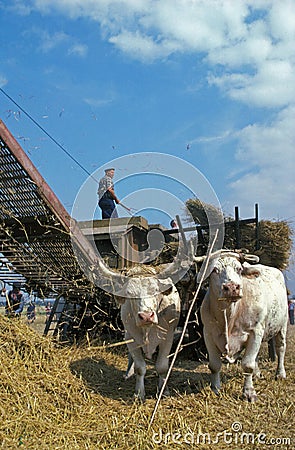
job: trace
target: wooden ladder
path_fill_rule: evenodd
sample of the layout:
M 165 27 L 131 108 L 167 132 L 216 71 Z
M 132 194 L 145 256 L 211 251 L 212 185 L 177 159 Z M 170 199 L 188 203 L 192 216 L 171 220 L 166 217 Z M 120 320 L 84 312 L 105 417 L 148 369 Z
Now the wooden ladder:
M 52 336 L 56 336 L 57 335 L 59 326 L 62 321 L 63 312 L 66 304 L 66 299 L 62 296 L 64 295 L 59 295 L 56 299 L 53 305 L 51 310 L 50 315 L 46 323 L 43 335 L 46 336 L 51 332 Z

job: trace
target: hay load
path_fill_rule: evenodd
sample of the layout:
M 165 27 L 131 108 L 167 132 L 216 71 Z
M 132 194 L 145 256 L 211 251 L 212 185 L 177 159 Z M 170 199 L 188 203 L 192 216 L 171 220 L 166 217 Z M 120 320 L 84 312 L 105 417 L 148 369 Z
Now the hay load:
M 275 221 L 277 222 L 263 220 L 259 222 L 260 244 L 260 248 L 255 252 L 260 258 L 260 263 L 267 265 L 271 265 L 282 270 L 288 268 L 292 245 L 292 229 L 287 221 Z
M 176 256 L 179 249 L 179 241 L 175 242 L 171 242 L 165 243 L 162 250 L 156 258 L 152 261 L 152 265 L 156 267 L 159 265 L 173 262 L 173 261 Z
M 293 232 L 289 223 L 283 220 L 279 221 L 261 220 L 258 225 L 259 240 L 258 241 L 258 248 L 256 248 L 256 227 L 255 223 L 241 223 L 240 228 L 241 248 L 245 248 L 251 253 L 258 255 L 262 264 L 273 266 L 281 270 L 287 269 L 289 265 L 292 245 L 292 236 Z M 204 204 L 198 199 L 189 199 L 186 203 L 187 208 L 196 223 L 204 226 L 208 226 L 207 211 L 213 217 L 218 217 L 221 211 L 212 205 Z M 236 247 L 234 220 L 230 217 L 224 217 L 225 229 L 224 248 L 233 249 Z M 206 231 L 203 233 L 205 242 L 208 243 L 208 235 Z
M 212 220 L 216 223 L 224 217 L 220 209 L 214 206 L 207 203 L 202 202 L 196 198 L 194 199 L 188 199 L 186 202 L 186 207 L 188 211 L 192 217 L 195 223 L 204 226 L 208 226 L 208 216 L 210 217 L 210 221 Z

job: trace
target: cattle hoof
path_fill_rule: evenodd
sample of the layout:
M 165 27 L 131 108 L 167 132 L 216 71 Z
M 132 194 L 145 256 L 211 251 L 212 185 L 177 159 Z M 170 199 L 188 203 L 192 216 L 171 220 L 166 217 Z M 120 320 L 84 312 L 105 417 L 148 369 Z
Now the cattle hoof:
M 275 377 L 276 380 L 281 380 L 286 379 L 286 373 L 277 373 Z
M 164 397 L 170 397 L 171 395 L 169 389 L 165 389 L 162 395 Z M 160 392 L 159 390 L 158 394 L 159 396 L 159 392 Z
M 143 403 L 145 402 L 145 397 L 135 393 L 133 397 L 134 398 L 134 402 Z
M 217 396 L 220 396 L 220 390 L 219 389 L 215 387 L 211 387 L 212 392 Z
M 255 392 L 253 393 L 244 393 L 243 396 L 243 400 L 248 401 L 250 403 L 254 403 L 256 402 L 258 398 Z
M 125 381 L 132 377 L 134 374 L 134 372 L 130 373 L 129 371 L 129 373 L 125 373 L 123 376 L 123 380 L 125 380 Z

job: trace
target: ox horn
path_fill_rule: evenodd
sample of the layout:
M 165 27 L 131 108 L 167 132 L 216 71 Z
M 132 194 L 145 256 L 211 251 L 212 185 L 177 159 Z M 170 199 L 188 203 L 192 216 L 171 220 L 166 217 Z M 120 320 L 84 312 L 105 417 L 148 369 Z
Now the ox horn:
M 216 252 L 212 253 L 211 252 L 210 259 L 212 259 L 220 256 L 224 253 L 223 252 L 226 254 L 231 251 L 227 250 L 217 250 Z M 199 263 L 204 261 L 208 256 L 209 255 L 204 255 L 202 256 L 193 256 L 193 261 Z
M 204 256 L 193 256 L 193 261 L 198 263 L 202 262 L 206 259 L 206 255 L 202 255 Z
M 104 262 L 102 258 L 100 258 L 97 260 L 97 264 L 99 268 L 99 269 L 102 274 L 103 275 L 109 278 L 113 277 L 114 276 L 118 276 L 119 274 L 119 273 L 109 268 Z
M 227 249 L 223 249 L 215 252 L 210 255 L 210 259 L 217 257 L 227 256 L 234 257 L 238 259 L 242 262 L 246 261 L 250 263 L 257 263 L 259 262 L 259 258 L 257 255 L 247 254 L 240 252 Z M 193 261 L 198 263 L 202 262 L 206 259 L 207 255 L 202 255 L 204 256 L 193 256 Z
M 259 261 L 259 256 L 250 254 L 246 254 L 248 255 L 242 255 L 244 256 L 244 260 L 250 263 L 258 263 Z
M 259 261 L 259 257 L 256 255 L 250 254 L 243 251 L 235 250 L 236 251 L 226 250 L 222 250 L 221 252 L 221 256 L 229 256 L 237 258 L 242 263 L 246 261 L 250 263 L 258 263 Z
M 112 285 L 114 290 L 119 291 L 122 287 L 124 283 L 124 280 L 121 273 L 110 268 L 105 264 L 102 258 L 98 258 L 96 261 L 96 264 L 92 266 L 91 270 L 92 274 L 92 281 L 96 281 L 103 280 L 103 277 L 104 278 L 110 281 Z

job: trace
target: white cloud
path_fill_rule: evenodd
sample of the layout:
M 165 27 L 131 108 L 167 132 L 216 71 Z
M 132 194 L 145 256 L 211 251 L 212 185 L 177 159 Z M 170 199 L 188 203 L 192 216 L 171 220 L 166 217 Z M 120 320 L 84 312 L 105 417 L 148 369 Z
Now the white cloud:
M 14 2 L 11 2 L 11 4 L 7 6 L 5 4 L 5 8 L 8 8 L 6 9 L 12 11 L 22 16 L 27 16 L 31 13 L 34 8 L 21 0 L 14 0 Z M 0 3 L 0 8 L 2 8 L 2 6 Z
M 52 34 L 48 33 L 47 31 L 41 30 L 35 30 L 36 33 L 39 34 L 40 40 L 40 47 L 39 45 L 40 50 L 46 53 L 50 51 L 64 43 L 69 41 L 69 37 L 66 33 L 62 32 L 56 32 Z
M 122 51 L 131 55 L 135 58 L 146 62 L 155 60 L 156 54 L 158 58 L 165 58 L 173 52 L 178 50 L 177 43 L 178 42 L 166 41 L 163 40 L 158 42 L 149 36 L 143 35 L 139 32 L 132 33 L 125 31 L 120 34 L 116 36 L 110 38 L 109 41 L 117 46 Z
M 96 108 L 102 107 L 107 105 L 113 102 L 114 101 L 114 97 L 111 95 L 110 97 L 100 98 L 94 98 L 88 97 L 83 99 L 84 102 L 90 106 Z
M 267 125 L 260 125 L 256 124 L 245 128 L 239 133 L 240 147 L 236 157 L 241 160 L 246 161 L 250 164 L 257 163 L 260 165 L 267 165 L 269 162 L 271 165 L 286 164 L 284 156 L 289 158 L 290 162 L 295 160 L 295 154 L 294 150 L 295 146 L 295 130 L 294 126 L 295 112 L 295 107 L 292 106 L 281 111 L 275 119 L 274 121 Z
M 291 185 L 285 184 L 285 171 L 278 168 L 277 170 L 272 172 L 268 170 L 262 169 L 257 173 L 250 173 L 231 185 L 234 195 L 231 200 L 234 205 L 238 199 L 244 214 L 251 206 L 258 202 L 262 209 L 262 217 L 272 220 L 273 219 L 287 220 L 292 218 L 294 222 L 294 210 L 293 206 L 294 190 L 294 181 Z M 284 189 L 278 189 L 277 187 L 284 179 Z
M 210 83 L 217 86 L 235 100 L 263 107 L 281 107 L 295 101 L 295 52 L 294 48 L 295 28 L 295 4 L 293 0 L 212 0 L 99 0 L 31 0 L 30 5 L 45 14 L 53 10 L 61 12 L 71 18 L 83 17 L 98 22 L 103 33 L 104 38 L 130 57 L 149 62 L 168 57 L 176 53 L 188 53 L 205 56 L 207 63 L 213 67 L 219 66 L 219 72 L 209 77 Z M 44 39 L 43 50 L 48 51 L 66 37 L 58 33 L 51 39 Z M 24 7 L 29 2 L 18 0 L 16 4 L 18 8 Z M 80 56 L 84 51 L 81 46 Z
M 195 139 L 191 140 L 191 143 L 209 143 L 220 142 L 224 141 L 229 138 L 232 139 L 234 136 L 235 138 L 236 133 L 230 130 L 227 130 L 222 133 L 223 134 L 211 136 L 205 136 L 199 137 Z
M 264 35 L 258 36 L 252 35 L 247 38 L 244 38 L 230 45 L 230 42 L 223 47 L 214 49 L 209 53 L 207 59 L 212 65 L 219 64 L 236 69 L 240 67 L 252 66 L 256 67 L 261 61 L 265 61 L 271 55 L 272 47 L 271 38 Z
M 47 53 L 65 43 L 69 43 L 71 41 L 71 37 L 63 31 L 57 31 L 53 33 L 50 33 L 46 30 L 37 26 L 35 26 L 29 29 L 25 29 L 22 34 L 23 37 L 33 37 L 35 44 L 39 51 Z
M 70 55 L 72 55 L 80 57 L 84 57 L 86 56 L 88 52 L 88 48 L 87 45 L 80 44 L 76 44 L 69 48 L 68 53 Z
M 286 0 L 278 2 L 277 1 L 273 2 L 272 7 L 270 11 L 269 18 L 272 34 L 276 39 L 285 40 L 295 40 L 295 4 L 293 0 Z
M 153 0 L 31 0 L 31 4 L 38 10 L 45 14 L 49 13 L 52 11 L 57 10 L 74 19 L 81 17 L 88 18 L 101 23 L 101 25 L 111 28 L 116 24 L 119 26 L 129 18 L 134 21 L 134 15 L 138 15 L 142 14 L 149 9 Z
M 294 175 L 295 159 L 295 131 L 294 127 L 295 111 L 295 107 L 293 106 L 282 110 L 272 123 L 265 125 L 257 125 L 249 126 L 240 131 L 239 136 L 239 144 L 236 156 L 237 160 L 241 163 L 241 173 L 247 171 L 230 184 L 231 194 L 232 199 L 238 198 L 241 202 L 247 204 L 257 202 L 263 204 L 264 214 L 271 218 L 273 214 L 286 219 L 294 215 L 294 203 L 295 181 Z
M 295 101 L 295 67 L 290 61 L 282 60 L 269 60 L 259 67 L 257 74 L 253 77 L 251 85 L 246 86 L 242 92 L 232 92 L 233 98 L 240 100 L 246 103 L 251 102 L 258 106 L 281 107 Z
M 62 31 L 58 31 L 51 33 L 43 29 L 36 27 L 32 28 L 32 29 L 24 31 L 23 34 L 25 36 L 29 35 L 34 35 L 38 40 L 39 44 L 38 49 L 44 53 L 47 53 L 63 45 L 68 47 L 67 54 L 76 56 L 80 57 L 84 57 L 87 55 L 88 49 L 87 45 L 82 44 L 78 42 L 74 43 L 73 44 L 74 38 L 68 34 Z
M 261 107 L 282 107 L 295 102 L 295 68 L 290 61 L 270 60 L 264 62 L 253 75 L 245 73 L 233 73 L 227 74 L 217 77 L 212 75 L 208 77 L 208 83 L 216 85 L 226 92 L 232 99 L 256 106 Z

